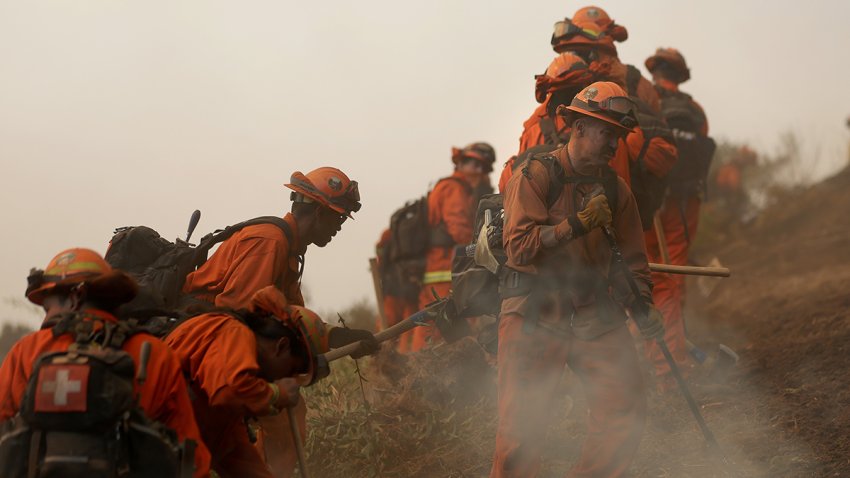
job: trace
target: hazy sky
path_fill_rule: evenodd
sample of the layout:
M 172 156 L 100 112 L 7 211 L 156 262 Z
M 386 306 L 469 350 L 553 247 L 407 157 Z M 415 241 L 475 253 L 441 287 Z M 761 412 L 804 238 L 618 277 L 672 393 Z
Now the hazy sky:
M 289 206 L 286 183 L 292 171 L 335 165 L 360 182 L 364 207 L 327 248 L 308 251 L 305 282 L 313 309 L 332 310 L 373 294 L 366 261 L 391 212 L 406 200 L 423 194 L 434 180 L 451 172 L 450 148 L 483 139 L 496 146 L 499 164 L 515 152 L 522 124 L 535 107 L 533 74 L 542 72 L 554 56 L 549 44 L 552 24 L 585 4 L 560 1 L 518 2 L 461 0 L 324 2 L 262 1 L 1 1 L 0 7 L 0 222 L 3 226 L 0 277 L 0 297 L 22 296 L 29 267 L 43 267 L 58 250 L 79 245 L 103 252 L 115 226 L 149 224 L 171 240 L 184 233 L 192 210 L 204 211 L 198 234 L 258 215 L 286 213 Z M 819 151 L 821 159 L 813 168 L 825 175 L 846 158 L 850 68 L 850 2 L 643 1 L 600 2 L 631 36 L 617 47 L 624 62 L 640 65 L 659 45 L 680 48 L 690 64 L 693 79 L 682 87 L 706 107 L 713 136 L 745 141 L 770 152 L 781 131 L 799 130 L 809 151 Z M 0 320 L 17 313 L 0 303 Z

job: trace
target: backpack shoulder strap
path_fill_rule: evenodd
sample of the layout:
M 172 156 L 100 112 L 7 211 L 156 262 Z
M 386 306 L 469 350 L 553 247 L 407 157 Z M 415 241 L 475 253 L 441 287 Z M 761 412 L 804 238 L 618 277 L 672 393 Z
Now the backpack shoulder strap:
M 546 202 L 547 208 L 552 206 L 561 194 L 563 186 L 565 183 L 565 174 L 556 156 L 550 153 L 546 152 L 544 153 L 531 154 L 523 167 L 522 173 L 528 178 L 530 178 L 530 174 L 529 166 L 532 161 L 538 161 L 543 165 L 547 172 L 549 180 L 549 187 L 547 193 Z
M 602 185 L 608 200 L 609 206 L 612 212 L 612 217 L 615 213 L 619 203 L 619 182 L 617 174 L 612 168 L 609 167 L 604 170 L 602 178 Z
M 121 318 L 116 322 L 110 322 L 98 317 L 80 312 L 70 312 L 51 317 L 42 324 L 42 329 L 50 328 L 54 338 L 68 333 L 73 334 L 75 343 L 80 344 L 97 343 L 104 347 L 108 347 L 120 350 L 126 340 L 139 333 L 146 332 L 144 328 L 140 326 L 137 319 L 127 318 Z M 103 328 L 97 331 L 93 325 L 99 322 Z
M 539 125 L 545 141 L 554 145 L 561 144 L 562 140 L 557 129 L 556 123 L 554 119 L 547 116 L 540 119 L 539 121 Z
M 289 224 L 282 218 L 275 216 L 261 216 L 228 226 L 225 229 L 216 231 L 203 237 L 196 249 L 199 258 L 206 258 L 209 251 L 215 245 L 228 239 L 238 232 L 247 227 L 256 225 L 267 224 L 271 224 L 277 226 L 284 234 L 289 244 L 291 244 L 293 239 L 293 233 Z
M 627 94 L 632 97 L 638 97 L 637 93 L 638 85 L 642 76 L 639 70 L 633 65 L 627 65 L 626 78 L 626 86 Z

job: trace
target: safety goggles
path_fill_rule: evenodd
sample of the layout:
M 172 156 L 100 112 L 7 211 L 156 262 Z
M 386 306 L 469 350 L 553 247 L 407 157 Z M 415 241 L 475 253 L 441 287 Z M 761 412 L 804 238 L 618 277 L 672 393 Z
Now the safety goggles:
M 556 22 L 554 26 L 553 38 L 558 39 L 564 37 L 579 34 L 591 40 L 598 40 L 605 36 L 605 33 L 603 32 L 581 27 L 573 23 L 569 18 L 565 18 L 564 20 Z
M 348 187 L 342 194 L 331 197 L 315 187 L 309 180 L 303 180 L 299 177 L 293 176 L 291 179 L 292 184 L 302 189 L 308 193 L 320 197 L 328 203 L 340 207 L 346 211 L 351 212 L 358 212 L 361 208 L 359 190 L 357 181 L 350 181 Z M 311 202 L 304 199 L 310 199 L 305 195 L 292 196 L 301 202 Z
M 584 101 L 578 98 L 574 98 L 570 105 L 587 111 L 598 112 L 614 120 L 627 129 L 632 129 L 638 126 L 635 103 L 630 98 L 622 96 L 611 96 L 600 101 L 590 100 Z

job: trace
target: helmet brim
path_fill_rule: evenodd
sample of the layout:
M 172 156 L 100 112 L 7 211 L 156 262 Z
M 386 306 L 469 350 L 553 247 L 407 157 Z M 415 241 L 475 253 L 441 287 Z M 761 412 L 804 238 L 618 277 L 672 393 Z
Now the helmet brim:
M 586 111 L 582 109 L 575 106 L 570 105 L 563 108 L 578 114 L 598 119 L 615 126 L 627 132 L 634 132 L 636 128 L 628 128 L 615 120 L 599 113 Z

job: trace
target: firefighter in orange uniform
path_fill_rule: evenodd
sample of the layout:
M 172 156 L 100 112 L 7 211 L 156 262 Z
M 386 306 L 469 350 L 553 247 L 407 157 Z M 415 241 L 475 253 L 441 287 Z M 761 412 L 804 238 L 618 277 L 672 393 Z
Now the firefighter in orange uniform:
M 283 218 L 287 226 L 284 230 L 273 223 L 246 227 L 222 243 L 206 263 L 188 276 L 183 291 L 196 299 L 221 307 L 236 309 L 249 308 L 253 294 L 262 288 L 273 285 L 283 292 L 290 304 L 303 306 L 304 302 L 300 287 L 306 250 L 309 245 L 326 246 L 341 229 L 343 223 L 361 208 L 358 184 L 337 168 L 322 167 L 305 174 L 295 171 L 286 187 L 291 189 L 292 211 Z M 265 455 L 275 476 L 292 476 L 297 459 L 286 416 L 277 415 L 261 421 L 266 445 Z M 334 348 L 356 341 L 363 341 L 364 353 L 373 353 L 378 347 L 369 331 L 334 327 L 329 331 L 329 339 Z M 295 410 L 303 436 L 306 436 L 306 407 L 302 399 Z
M 597 7 L 590 6 L 579 9 L 572 17 L 556 23 L 551 43 L 556 52 L 571 52 L 585 59 L 592 67 L 607 72 L 601 79 L 613 82 L 624 88 L 638 106 L 640 128 L 636 129 L 623 140 L 610 164 L 632 189 L 638 203 L 644 228 L 649 229 L 652 225 L 652 215 L 659 205 L 663 192 L 663 180 L 672 168 L 677 158 L 675 142 L 660 115 L 660 99 L 652 84 L 644 78 L 635 66 L 622 64 L 618 56 L 615 41 L 621 42 L 629 38 L 626 29 L 612 21 L 605 11 Z
M 593 81 L 594 73 L 581 58 L 570 53 L 560 53 L 550 64 L 544 74 L 535 76 L 535 98 L 540 104 L 524 123 L 517 155 L 521 155 L 530 148 L 545 144 L 555 147 L 567 143 L 569 128 L 561 116 L 554 114 L 559 105 L 568 105 L 576 93 Z M 499 190 L 503 192 L 508 180 L 518 166 L 513 157 L 506 163 L 499 181 Z
M 70 313 L 76 313 L 84 321 L 91 322 L 96 329 L 116 325 L 120 320 L 112 313 L 120 305 L 134 299 L 138 289 L 135 281 L 123 272 L 113 269 L 96 251 L 78 248 L 64 251 L 53 258 L 44 270 L 34 270 L 30 277 L 26 295 L 31 302 L 44 307 L 46 314 L 41 330 L 26 336 L 17 342 L 5 358 L 0 369 L 0 421 L 9 419 L 18 413 L 29 380 L 39 356 L 47 353 L 67 350 L 74 342 L 72 330 L 56 335 L 54 327 Z M 146 369 L 147 377 L 143 384 L 134 383 L 134 392 L 147 417 L 163 424 L 175 431 L 180 441 L 190 439 L 196 441 L 194 477 L 208 477 L 210 456 L 201 438 L 192 408 L 187 388 L 176 356 L 162 341 L 146 333 L 135 333 L 124 341 L 121 348 L 129 354 L 137 367 L 140 362 L 142 343 L 149 342 L 151 350 Z
M 418 311 L 418 295 L 416 300 L 411 300 L 406 297 L 401 281 L 391 276 L 390 272 L 383 267 L 388 260 L 385 256 L 391 237 L 390 229 L 385 229 L 382 234 L 381 238 L 376 247 L 376 255 L 380 272 L 383 299 L 382 308 L 389 328 Z M 412 334 L 404 334 L 398 339 L 397 351 L 401 353 L 409 353 L 411 346 Z
M 653 76 L 656 90 L 661 98 L 661 110 L 678 143 L 679 158 L 668 178 L 668 193 L 659 211 L 659 223 L 662 228 L 670 265 L 688 265 L 688 248 L 696 235 L 701 201 L 705 190 L 709 167 L 716 146 L 708 136 L 708 122 L 702 107 L 687 94 L 679 91 L 679 84 L 690 79 L 690 71 L 681 53 L 671 48 L 660 48 L 644 63 Z M 653 273 L 654 299 L 664 316 L 665 340 L 675 360 L 681 363 L 683 372 L 687 372 L 687 349 L 684 320 L 682 314 L 685 298 L 685 281 L 682 275 Z M 647 342 L 646 350 L 655 368 L 657 385 L 662 392 L 676 386 L 668 364 L 655 342 Z M 647 235 L 647 252 L 651 260 L 657 261 L 662 258 L 658 235 Z
M 317 361 L 318 355 L 328 351 L 328 330 L 316 314 L 303 307 L 290 304 L 280 291 L 272 285 L 255 293 L 250 311 L 216 311 L 194 317 L 178 326 L 165 340 L 179 358 L 183 372 L 190 382 L 194 397 L 193 404 L 203 438 L 212 453 L 212 469 L 222 477 L 271 478 L 272 474 L 259 451 L 251 442 L 252 429 L 248 423 L 250 419 L 263 416 L 274 416 L 300 402 L 299 386 L 311 383 L 324 375 Z
M 434 301 L 435 292 L 439 297 L 445 297 L 451 291 L 451 271 L 454 249 L 457 245 L 470 243 L 473 235 L 473 225 L 476 203 L 475 192 L 485 178 L 488 165 L 492 166 L 492 162 L 474 143 L 462 149 L 453 148 L 452 160 L 455 166 L 455 172 L 450 176 L 439 180 L 428 196 L 428 221 L 431 228 L 424 275 L 419 300 L 419 309 Z M 412 332 L 412 344 L 411 351 L 415 352 L 427 346 L 429 340 L 436 339 L 440 334 L 432 327 L 417 327 Z
M 651 300 L 651 283 L 637 204 L 624 181 L 607 167 L 620 139 L 637 124 L 634 104 L 619 85 L 609 82 L 595 82 L 580 92 L 567 108 L 572 131 L 567 145 L 549 154 L 535 155 L 509 181 L 505 195 L 504 246 L 508 258 L 500 283 L 502 302 L 499 330 L 498 392 L 499 421 L 491 477 L 532 477 L 538 475 L 554 398 L 565 363 L 574 371 L 585 388 L 589 408 L 586 439 L 580 456 L 568 477 L 624 477 L 637 450 L 645 422 L 646 399 L 633 340 L 625 324 L 625 309 L 638 300 Z M 599 227 L 611 227 L 641 292 L 640 299 L 623 292 L 622 281 L 611 275 L 612 252 Z M 656 337 L 663 333 L 659 312 L 652 308 L 642 333 L 647 337 Z

